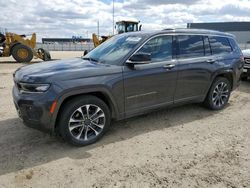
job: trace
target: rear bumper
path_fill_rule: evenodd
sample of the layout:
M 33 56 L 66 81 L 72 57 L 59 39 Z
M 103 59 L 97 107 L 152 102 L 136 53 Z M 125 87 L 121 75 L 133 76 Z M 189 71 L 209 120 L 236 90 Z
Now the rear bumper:
M 51 120 L 52 116 L 49 110 L 52 103 L 50 99 L 48 98 L 47 100 L 47 95 L 49 95 L 48 93 L 40 94 L 24 94 L 20 93 L 18 89 L 14 86 L 12 91 L 13 99 L 17 112 L 19 116 L 23 121 L 23 122 L 26 126 L 40 130 L 44 132 L 53 132 L 54 128 L 55 127 L 51 124 Z

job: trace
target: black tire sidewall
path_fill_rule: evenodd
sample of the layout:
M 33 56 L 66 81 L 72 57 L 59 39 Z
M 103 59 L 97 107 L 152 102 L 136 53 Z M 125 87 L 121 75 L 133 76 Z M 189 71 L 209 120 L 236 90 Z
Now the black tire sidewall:
M 243 74 L 241 77 L 242 82 L 243 81 L 247 81 L 248 79 L 248 75 L 247 74 Z
M 86 96 L 82 97 L 78 97 L 71 100 L 66 103 L 63 107 L 62 111 L 60 115 L 59 124 L 59 131 L 62 137 L 68 142 L 74 145 L 79 146 L 83 146 L 91 144 L 99 140 L 108 129 L 111 121 L 111 116 L 110 111 L 107 105 L 100 99 L 96 97 L 92 96 Z M 105 115 L 105 124 L 103 129 L 102 132 L 93 139 L 87 141 L 81 140 L 81 141 L 74 138 L 71 134 L 68 127 L 68 123 L 71 116 L 74 111 L 85 104 L 93 104 L 101 108 L 103 111 Z
M 33 53 L 31 48 L 25 45 L 21 44 L 18 44 L 16 45 L 12 48 L 11 53 L 13 57 L 17 62 L 21 62 L 22 63 L 27 62 L 27 63 L 31 61 L 33 58 Z M 17 53 L 18 50 L 22 48 L 25 49 L 28 51 L 28 55 L 27 58 L 20 58 Z
M 231 89 L 232 87 L 230 82 L 227 78 L 221 77 L 217 77 L 219 78 L 216 78 L 211 87 L 208 94 L 206 99 L 205 102 L 206 106 L 211 109 L 214 110 L 220 110 L 224 108 L 227 104 L 231 94 Z M 227 99 L 224 104 L 219 107 L 220 106 L 215 106 L 213 103 L 213 93 L 216 86 L 220 83 L 222 82 L 226 83 L 229 90 L 229 95 Z

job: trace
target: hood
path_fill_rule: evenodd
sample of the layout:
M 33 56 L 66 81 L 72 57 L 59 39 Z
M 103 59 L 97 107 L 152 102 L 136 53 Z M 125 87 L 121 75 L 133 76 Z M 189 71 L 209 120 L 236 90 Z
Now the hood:
M 74 58 L 72 59 L 68 59 L 53 61 L 43 62 L 30 65 L 24 66 L 16 70 L 14 74 L 14 80 L 22 82 L 34 82 L 38 83 L 51 82 L 58 80 L 66 80 L 78 78 L 88 77 L 101 75 L 106 74 L 115 73 L 121 70 L 121 66 L 110 65 L 93 62 L 86 60 L 81 59 L 83 58 Z
M 243 56 L 246 57 L 250 57 L 250 49 L 245 49 L 247 50 L 242 50 Z

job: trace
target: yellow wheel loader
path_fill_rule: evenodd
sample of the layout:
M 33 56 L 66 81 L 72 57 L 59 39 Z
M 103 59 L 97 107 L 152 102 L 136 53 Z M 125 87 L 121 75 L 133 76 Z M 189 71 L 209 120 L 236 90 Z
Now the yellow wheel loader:
M 34 56 L 41 59 L 45 61 L 47 61 L 51 59 L 50 53 L 47 51 L 41 48 L 35 50 L 36 44 L 36 35 L 37 34 L 33 33 L 31 38 L 30 39 L 26 38 L 26 35 L 19 35 L 14 33 L 6 32 L 5 35 L 1 33 L 0 34 L 0 57 L 8 57 L 12 55 L 13 58 L 18 62 L 30 62 L 33 58 Z
M 117 34 L 119 34 L 129 32 L 141 31 L 141 26 L 143 25 L 139 25 L 140 21 L 129 21 L 124 20 L 116 22 L 115 29 L 116 27 Z M 112 37 L 112 35 L 108 36 L 101 36 L 101 38 L 100 38 L 94 33 L 92 34 L 92 38 L 94 45 L 94 47 L 96 47 L 107 40 L 108 39 Z

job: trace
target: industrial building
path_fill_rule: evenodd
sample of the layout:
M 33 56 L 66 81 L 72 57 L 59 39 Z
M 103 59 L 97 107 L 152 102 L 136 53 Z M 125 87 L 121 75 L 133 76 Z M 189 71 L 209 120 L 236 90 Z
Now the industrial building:
M 187 23 L 187 28 L 201 29 L 205 29 L 216 30 L 230 33 L 236 36 L 237 41 L 243 49 L 246 48 L 250 47 L 250 22 L 211 22 L 209 23 Z

